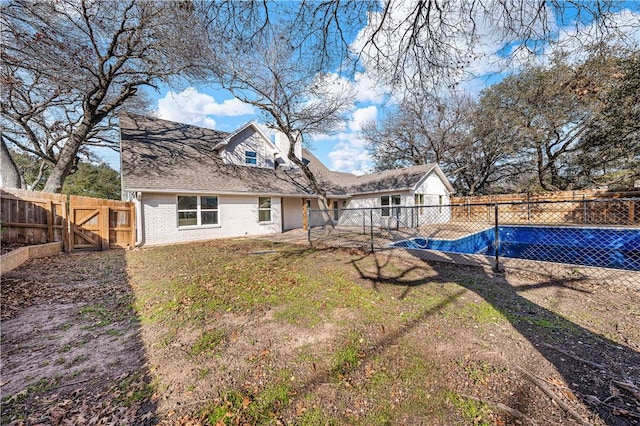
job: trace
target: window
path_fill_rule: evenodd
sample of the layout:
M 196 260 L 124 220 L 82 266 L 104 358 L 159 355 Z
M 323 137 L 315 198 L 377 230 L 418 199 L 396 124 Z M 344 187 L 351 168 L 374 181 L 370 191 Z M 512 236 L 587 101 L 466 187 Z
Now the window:
M 271 197 L 258 197 L 258 206 L 259 222 L 271 222 Z
M 443 195 L 439 195 L 439 212 L 442 212 L 442 207 L 444 203 Z
M 390 208 L 387 206 L 400 206 L 401 202 L 401 198 L 400 195 L 393 195 L 389 196 L 381 196 L 382 214 L 383 217 L 387 217 L 390 216 Z M 393 208 L 393 215 L 399 218 L 400 212 L 400 208 Z
M 257 165 L 257 153 L 254 151 L 245 151 L 245 162 L 246 164 Z
M 178 227 L 198 226 L 209 225 L 218 225 L 218 196 L 178 196 L 177 208 L 178 218 Z

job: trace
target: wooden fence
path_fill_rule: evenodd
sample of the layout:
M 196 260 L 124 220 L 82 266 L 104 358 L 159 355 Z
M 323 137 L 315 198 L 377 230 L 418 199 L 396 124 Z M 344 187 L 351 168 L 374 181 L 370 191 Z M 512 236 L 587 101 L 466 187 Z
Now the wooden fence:
M 0 193 L 0 217 L 2 221 L 2 241 L 6 243 L 39 244 L 51 242 L 62 241 L 66 251 L 83 250 L 104 250 L 117 247 L 130 248 L 135 244 L 135 211 L 134 204 L 130 202 L 83 197 L 3 188 Z
M 563 191 L 547 193 L 529 194 L 507 194 L 466 197 L 451 197 L 452 220 L 459 222 L 471 221 L 476 222 L 494 222 L 494 205 L 498 202 L 501 221 L 512 223 L 555 223 L 633 225 L 640 225 L 640 191 L 614 192 L 590 190 L 583 191 Z
M 14 189 L 8 189 L 2 188 L 0 192 L 0 215 L 2 231 L 2 241 L 9 243 L 38 244 L 61 241 L 66 243 L 67 237 L 67 196 L 62 194 L 54 194 Z

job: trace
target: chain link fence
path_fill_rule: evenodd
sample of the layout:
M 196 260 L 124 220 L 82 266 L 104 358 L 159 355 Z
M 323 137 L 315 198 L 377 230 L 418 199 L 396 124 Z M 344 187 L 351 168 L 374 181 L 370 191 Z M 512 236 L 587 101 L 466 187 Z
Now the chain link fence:
M 610 282 L 640 286 L 640 198 L 604 199 L 471 204 L 400 206 L 308 211 L 308 238 L 311 245 L 350 248 L 368 251 L 392 250 L 399 254 L 428 260 L 489 267 L 496 271 L 506 270 L 545 275 L 557 278 L 586 278 Z

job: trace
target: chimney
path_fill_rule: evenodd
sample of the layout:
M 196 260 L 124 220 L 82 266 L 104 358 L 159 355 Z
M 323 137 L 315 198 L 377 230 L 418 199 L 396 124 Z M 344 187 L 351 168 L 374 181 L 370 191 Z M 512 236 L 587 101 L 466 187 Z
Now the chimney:
M 282 132 L 276 129 L 275 136 L 275 144 L 281 152 L 282 159 L 291 167 L 295 167 L 288 158 L 289 146 L 289 141 L 287 136 Z M 294 152 L 297 158 L 302 159 L 302 147 L 299 138 L 294 147 Z

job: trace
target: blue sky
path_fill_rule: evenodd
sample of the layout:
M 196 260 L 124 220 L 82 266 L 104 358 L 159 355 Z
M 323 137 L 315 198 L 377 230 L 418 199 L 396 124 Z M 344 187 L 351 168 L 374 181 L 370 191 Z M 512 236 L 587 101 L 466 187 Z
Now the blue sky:
M 366 144 L 358 135 L 362 125 L 369 121 L 382 118 L 388 108 L 393 107 L 394 97 L 390 96 L 391 90 L 375 83 L 365 71 L 355 75 L 346 83 L 352 85 L 357 96 L 345 119 L 344 129 L 330 136 L 315 135 L 309 148 L 331 170 L 360 174 L 371 170 L 372 165 Z M 260 111 L 237 100 L 227 91 L 195 86 L 176 90 L 164 88 L 158 92 L 149 90 L 148 94 L 152 102 L 150 109 L 159 117 L 168 120 L 231 132 L 252 119 L 260 124 L 263 120 Z M 504 60 L 509 54 L 513 61 L 511 71 L 517 70 L 519 64 L 531 61 L 545 62 L 544 55 L 534 57 L 521 52 L 514 52 L 513 46 L 506 47 L 497 40 L 493 28 L 479 28 L 480 39 L 473 51 L 479 55 L 466 69 L 475 76 L 459 82 L 458 90 L 477 95 L 482 89 L 499 80 L 505 75 Z M 575 26 L 566 15 L 562 21 L 568 25 L 564 27 L 558 24 L 556 41 L 566 49 L 580 51 L 580 43 L 589 41 L 593 33 L 588 24 L 582 30 L 579 38 L 575 39 Z M 612 19 L 619 23 L 628 23 L 629 27 L 638 25 L 640 21 L 640 3 L 627 2 Z M 117 153 L 102 150 L 98 154 L 114 168 L 119 169 L 119 158 Z M 640 41 L 640 37 L 637 32 L 631 35 L 631 40 Z

